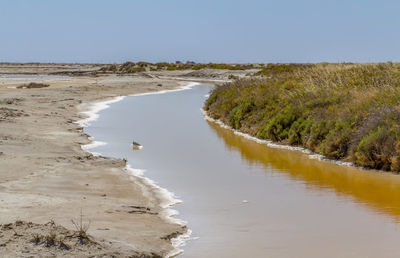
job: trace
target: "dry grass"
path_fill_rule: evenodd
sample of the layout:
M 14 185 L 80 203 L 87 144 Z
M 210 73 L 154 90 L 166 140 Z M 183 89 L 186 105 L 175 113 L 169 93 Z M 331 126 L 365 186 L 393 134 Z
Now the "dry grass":
M 17 87 L 18 88 L 20 89 L 25 88 L 29 89 L 36 88 L 40 88 L 49 87 L 49 85 L 48 84 L 40 83 L 36 83 L 32 82 L 28 84 L 24 84 Z
M 83 221 L 83 214 L 81 209 L 80 217 L 79 220 L 76 221 L 72 219 L 71 221 L 75 228 L 80 244 L 85 244 L 89 242 L 90 240 L 89 235 L 88 237 L 87 232 L 90 227 L 90 220 L 85 224 Z

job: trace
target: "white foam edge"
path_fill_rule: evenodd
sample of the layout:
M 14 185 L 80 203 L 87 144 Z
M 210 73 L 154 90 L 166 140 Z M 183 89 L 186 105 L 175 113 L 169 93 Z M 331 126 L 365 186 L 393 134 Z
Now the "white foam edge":
M 81 145 L 81 149 L 85 151 L 90 153 L 95 156 L 101 156 L 101 153 L 90 151 L 92 149 L 102 146 L 107 145 L 107 143 L 102 141 L 95 141 L 93 137 L 89 137 L 89 139 L 91 142 L 89 144 Z
M 170 192 L 166 189 L 160 187 L 152 180 L 143 176 L 144 170 L 131 168 L 128 164 L 126 167 L 126 171 L 130 172 L 132 176 L 141 178 L 145 184 L 149 186 L 156 194 L 159 199 L 161 208 L 163 209 L 160 213 L 161 217 L 165 219 L 168 222 L 186 227 L 187 222 L 175 217 L 180 213 L 176 210 L 171 209 L 172 206 L 183 202 L 175 197 L 174 193 Z M 89 127 L 91 122 L 96 121 L 99 117 L 99 112 L 110 107 L 110 104 L 118 102 L 125 98 L 127 96 L 118 96 L 110 100 L 81 104 L 79 108 L 83 109 L 84 111 L 79 112 L 87 117 L 75 122 L 83 127 Z M 165 257 L 174 257 L 183 253 L 182 248 L 191 237 L 192 231 L 188 228 L 185 233 L 181 234 L 176 237 L 171 239 L 171 243 L 174 248 Z M 202 83 L 190 81 L 192 82 L 178 82 L 181 86 L 175 89 L 158 91 L 128 95 L 129 96 L 140 96 L 160 94 L 185 90 L 190 89 Z M 100 156 L 102 153 L 92 152 L 89 150 L 107 144 L 106 142 L 96 141 L 95 142 L 94 137 L 89 137 L 90 143 L 80 146 L 83 150 L 88 152 L 95 156 Z
M 218 119 L 211 118 L 203 108 L 200 108 L 201 111 L 204 117 L 204 119 L 217 124 L 221 127 L 228 129 L 234 132 L 234 134 L 238 135 L 258 143 L 267 145 L 269 147 L 303 152 L 303 153 L 308 154 L 309 159 L 316 159 L 321 161 L 325 161 L 344 166 L 350 166 L 359 168 L 363 168 L 350 162 L 339 161 L 330 159 L 320 154 L 315 153 L 310 150 L 303 147 L 293 146 L 275 143 L 270 140 L 266 140 L 260 139 L 245 133 L 239 131 L 227 125 Z
M 151 92 L 141 93 L 130 95 L 128 96 L 140 96 L 162 94 L 173 92 L 181 91 L 190 89 L 197 85 L 199 85 L 202 83 L 194 82 L 188 82 L 190 83 L 184 82 L 179 82 L 181 85 L 182 86 L 176 89 L 165 90 L 159 91 L 155 91 Z
M 160 205 L 162 209 L 160 213 L 161 217 L 170 223 L 177 224 L 181 226 L 186 226 L 187 222 L 175 217 L 180 213 L 176 210 L 172 209 L 173 206 L 177 204 L 182 203 L 182 201 L 176 197 L 174 193 L 162 187 L 158 186 L 156 182 L 144 176 L 145 170 L 132 168 L 128 163 L 126 169 L 127 173 L 137 178 L 140 178 L 142 183 L 150 187 L 157 198 L 160 202 Z M 183 253 L 182 247 L 185 246 L 186 242 L 191 239 L 192 230 L 187 229 L 185 233 L 171 239 L 171 243 L 174 249 L 169 252 L 165 257 L 174 257 L 178 255 Z
M 79 112 L 82 114 L 86 116 L 87 117 L 78 121 L 76 122 L 83 127 L 85 127 L 90 126 L 90 122 L 96 121 L 97 120 L 99 116 L 99 112 L 110 107 L 109 105 L 116 102 L 120 101 L 126 97 L 124 96 L 119 96 L 110 100 L 97 102 L 89 103 L 87 104 L 83 104 L 83 107 L 81 106 L 82 109 L 86 109 L 86 111 Z
M 106 109 L 110 107 L 110 104 L 118 102 L 124 99 L 126 96 L 117 96 L 110 100 L 81 104 L 79 108 L 86 110 L 79 112 L 87 117 L 76 122 L 83 127 L 90 126 L 90 123 L 97 120 L 99 116 L 99 112 Z M 195 86 L 201 84 L 197 82 L 178 82 L 182 85 L 175 89 L 166 90 L 150 92 L 133 94 L 128 96 L 140 96 L 160 94 L 185 90 L 193 88 Z

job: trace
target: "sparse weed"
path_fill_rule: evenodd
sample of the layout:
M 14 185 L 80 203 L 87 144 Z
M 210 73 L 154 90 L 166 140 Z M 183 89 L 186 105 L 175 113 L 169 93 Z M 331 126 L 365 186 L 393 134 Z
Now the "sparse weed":
M 90 227 L 90 219 L 86 225 L 83 221 L 83 214 L 81 209 L 80 217 L 78 221 L 71 220 L 72 223 L 76 229 L 77 234 L 79 239 L 79 243 L 81 244 L 85 244 L 89 241 L 90 241 L 89 237 L 87 234 L 87 232 Z

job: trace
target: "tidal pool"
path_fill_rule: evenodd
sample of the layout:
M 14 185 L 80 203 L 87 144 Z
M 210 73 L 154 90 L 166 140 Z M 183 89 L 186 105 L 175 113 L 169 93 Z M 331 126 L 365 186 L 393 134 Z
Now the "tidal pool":
M 99 119 L 85 129 L 86 133 L 108 144 L 91 150 L 106 156 L 126 158 L 132 168 L 145 170 L 144 176 L 153 180 L 160 186 L 174 193 L 183 203 L 173 207 L 181 213 L 177 217 L 188 222 L 188 226 L 192 231 L 192 239 L 185 244 L 183 257 L 400 257 L 398 242 L 400 238 L 400 176 L 392 174 L 341 166 L 329 162 L 312 159 L 302 152 L 273 148 L 247 139 L 204 119 L 200 110 L 212 85 L 202 84 L 189 90 L 153 95 L 131 96 L 111 105 L 109 109 L 101 111 Z M 143 145 L 142 149 L 133 151 L 131 145 L 133 140 Z

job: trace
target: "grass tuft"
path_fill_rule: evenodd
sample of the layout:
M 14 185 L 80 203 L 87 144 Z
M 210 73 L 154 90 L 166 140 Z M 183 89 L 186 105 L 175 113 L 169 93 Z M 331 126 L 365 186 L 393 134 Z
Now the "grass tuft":
M 75 226 L 79 241 L 79 243 L 83 245 L 84 244 L 88 243 L 90 240 L 89 235 L 88 237 L 87 232 L 90 227 L 90 219 L 86 225 L 83 221 L 83 214 L 81 209 L 81 212 L 80 217 L 78 221 L 71 220 L 72 224 Z

